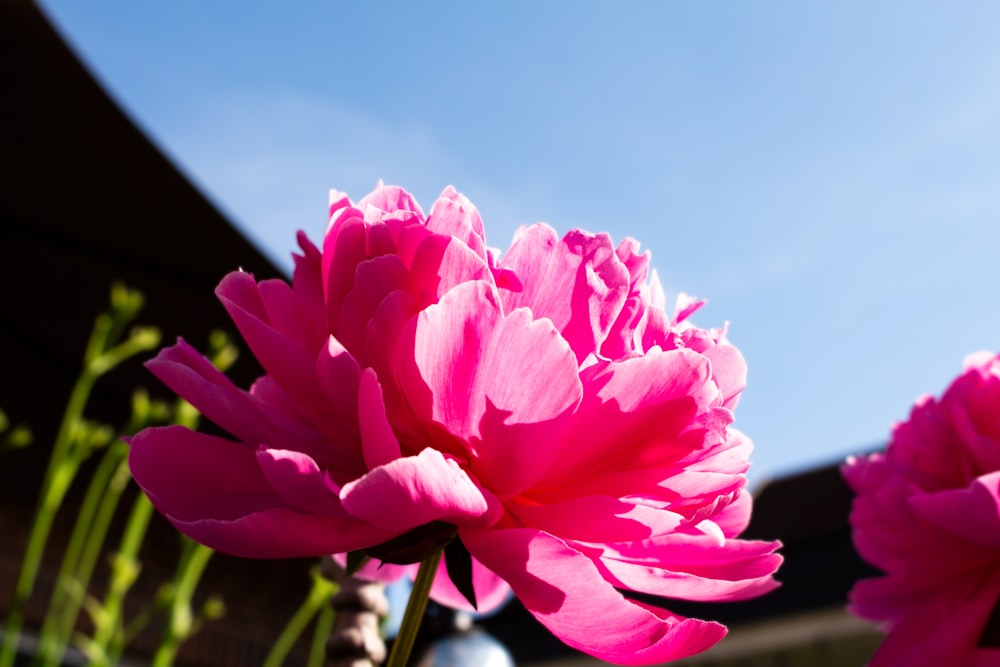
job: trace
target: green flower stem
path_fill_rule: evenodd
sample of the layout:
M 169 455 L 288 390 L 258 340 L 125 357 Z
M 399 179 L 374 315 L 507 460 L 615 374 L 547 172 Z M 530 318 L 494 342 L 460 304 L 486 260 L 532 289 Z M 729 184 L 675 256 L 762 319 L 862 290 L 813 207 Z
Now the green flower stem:
M 88 363 L 79 377 L 72 391 L 51 455 L 40 494 L 37 512 L 33 523 L 4 630 L 3 643 L 0 649 L 0 667 L 13 667 L 24 618 L 24 607 L 34 586 L 41 560 L 56 513 L 79 467 L 79 456 L 70 451 L 74 433 L 82 418 L 83 411 L 97 377 L 90 371 Z M 107 318 L 99 318 L 87 347 L 88 358 L 105 342 L 103 337 L 110 325 Z
M 139 494 L 135 500 L 124 530 L 118 552 L 113 556 L 111 581 L 102 606 L 103 615 L 95 630 L 93 645 L 96 655 L 92 660 L 92 667 L 109 667 L 117 663 L 125 644 L 125 637 L 121 622 L 125 596 L 138 575 L 139 566 L 138 553 L 145 537 L 148 526 L 154 513 L 154 507 L 145 494 Z
M 159 333 L 152 329 L 144 329 L 132 335 L 124 342 L 113 346 L 142 306 L 142 296 L 117 284 L 112 290 L 111 311 L 98 316 L 85 349 L 83 368 L 72 390 L 56 437 L 40 491 L 37 509 L 6 620 L 0 652 L 0 667 L 13 667 L 24 619 L 24 608 L 34 587 L 42 557 L 56 514 L 82 462 L 91 453 L 92 445 L 85 433 L 83 413 L 95 383 L 105 373 L 132 355 L 152 349 L 159 344 Z
M 82 458 L 78 452 L 67 451 L 68 446 L 61 446 L 63 442 L 69 443 L 73 430 L 63 429 L 61 435 L 65 432 L 65 440 L 58 441 L 46 476 L 48 481 L 42 489 L 39 504 L 29 537 L 4 630 L 3 643 L 0 649 L 0 667 L 13 667 L 24 618 L 24 608 L 33 589 L 47 541 L 58 510 L 79 468 Z M 65 421 L 79 422 L 79 414 L 73 415 L 68 409 Z
M 164 635 L 153 659 L 152 667 L 171 667 L 182 642 L 196 630 L 191 604 L 194 592 L 207 564 L 214 552 L 209 548 L 185 538 L 185 546 L 175 581 L 176 587 L 171 604 L 169 619 Z
M 291 649 L 309 623 L 318 612 L 325 607 L 329 607 L 330 598 L 338 589 L 338 585 L 320 575 L 317 568 L 313 573 L 313 585 L 305 601 L 295 613 L 278 638 L 264 662 L 262 667 L 281 667 Z M 327 629 L 322 641 L 325 647 L 325 639 L 331 630 Z
M 50 667 L 58 666 L 72 633 L 120 494 L 128 479 L 128 471 L 124 463 L 128 448 L 120 439 L 107 448 L 91 481 L 76 520 L 48 607 L 40 638 L 40 644 L 35 663 Z
M 414 644 L 427 604 L 430 592 L 443 551 L 439 550 L 421 562 L 405 612 L 399 632 L 396 637 L 386 667 L 405 667 Z
M 308 659 L 307 667 L 323 667 L 326 656 L 326 645 L 333 629 L 336 615 L 327 595 L 327 604 L 322 605 L 318 613 Z M 331 589 L 330 596 L 336 591 L 336 585 Z

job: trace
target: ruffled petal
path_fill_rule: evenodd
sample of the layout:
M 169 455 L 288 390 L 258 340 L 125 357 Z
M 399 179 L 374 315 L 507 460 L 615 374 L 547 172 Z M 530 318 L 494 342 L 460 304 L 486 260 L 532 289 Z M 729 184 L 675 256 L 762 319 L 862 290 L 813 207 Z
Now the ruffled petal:
M 683 516 L 670 511 L 606 496 L 586 496 L 561 502 L 542 504 L 513 500 L 506 503 L 507 510 L 515 516 L 524 526 L 539 529 L 564 539 L 591 542 L 619 542 L 645 539 L 655 535 L 666 534 L 678 528 L 684 520 Z
M 520 307 L 530 308 L 535 318 L 548 317 L 571 346 L 578 362 L 600 349 L 618 317 L 629 291 L 630 278 L 628 270 L 618 257 L 609 237 L 605 234 L 594 235 L 578 230 L 571 231 L 561 241 L 557 241 L 554 230 L 542 223 L 520 230 L 502 261 L 502 267 L 515 271 L 524 287 L 520 292 L 504 292 L 504 307 L 507 312 Z
M 417 415 L 442 426 L 450 434 L 467 442 L 471 471 L 498 496 L 508 496 L 527 487 L 547 471 L 558 452 L 555 444 L 564 426 L 563 420 L 579 399 L 581 389 L 572 352 L 547 320 L 531 320 L 529 311 L 519 310 L 504 318 L 492 286 L 480 282 L 462 284 L 446 294 L 440 303 L 421 312 L 400 351 L 413 354 L 412 359 L 403 356 L 398 365 L 400 381 Z
M 317 430 L 291 414 L 276 412 L 260 402 L 248 393 L 235 387 L 226 376 L 181 338 L 175 345 L 161 350 L 156 356 L 144 365 L 172 390 L 189 402 L 211 421 L 244 441 L 254 443 L 283 441 L 314 441 L 320 437 Z
M 327 478 L 312 458 L 303 453 L 261 446 L 257 451 L 257 460 L 261 470 L 271 486 L 291 507 L 304 513 L 331 514 L 344 514 L 337 492 L 327 482 Z
M 914 495 L 909 501 L 911 508 L 920 516 L 942 529 L 962 539 L 975 543 L 992 550 L 1000 561 L 1000 471 L 977 477 L 967 488 L 950 490 L 929 494 Z M 983 557 L 991 557 L 987 551 Z
M 427 448 L 416 456 L 400 458 L 372 470 L 362 477 L 344 486 L 341 492 L 341 500 L 346 510 L 354 516 L 385 530 L 401 533 L 434 521 L 484 527 L 494 523 L 502 510 L 497 502 L 486 497 L 483 489 L 475 484 L 453 459 L 446 458 L 436 450 Z
M 994 574 L 986 579 L 969 578 L 952 580 L 935 595 L 909 607 L 901 620 L 891 626 L 891 631 L 869 663 L 870 667 L 895 667 L 899 665 L 910 667 L 937 667 L 941 665 L 968 665 L 974 667 L 998 664 L 994 661 L 1000 657 L 1000 649 L 979 649 L 978 644 L 988 617 L 996 604 L 1000 593 L 1000 575 Z
M 706 601 L 732 601 L 763 595 L 779 586 L 773 576 L 783 559 L 776 551 L 781 545 L 777 542 L 727 540 L 720 544 L 709 536 L 673 534 L 639 542 L 607 546 L 600 562 L 606 569 L 606 578 L 617 586 L 631 590 L 671 598 Z
M 315 374 L 314 361 L 315 350 L 304 348 L 298 341 L 271 325 L 257 284 L 249 273 L 234 272 L 227 275 L 216 289 L 216 294 L 227 310 L 245 340 L 262 366 L 298 403 L 319 414 L 325 411 Z
M 255 447 L 192 431 L 179 425 L 142 430 L 130 440 L 129 464 L 133 476 L 163 513 L 182 520 L 198 518 L 229 519 L 272 508 L 291 509 L 290 505 L 276 494 L 257 465 Z
M 467 198 L 456 191 L 454 187 L 448 186 L 435 202 L 427 219 L 427 228 L 436 233 L 457 238 L 485 262 L 489 260 L 485 244 L 485 229 L 477 209 Z
M 358 390 L 359 418 L 365 463 L 370 470 L 391 462 L 402 456 L 400 445 L 387 418 L 381 389 L 374 371 L 369 368 L 362 372 Z
M 717 623 L 684 618 L 663 610 L 627 600 L 604 579 L 590 558 L 548 534 L 532 529 L 462 532 L 463 540 L 473 556 L 506 580 L 528 611 L 559 638 L 570 646 L 606 661 L 628 665 L 646 665 L 684 658 L 704 650 L 718 642 L 726 633 L 725 627 Z
M 595 473 L 629 469 L 643 470 L 662 467 L 685 457 L 692 449 L 697 450 L 704 446 L 704 435 L 699 431 L 685 437 L 696 417 L 719 403 L 719 391 L 711 379 L 709 362 L 701 355 L 688 350 L 651 351 L 646 356 L 627 359 L 617 362 L 599 362 L 580 373 L 585 395 L 564 438 L 559 467 L 553 468 L 546 480 L 547 485 L 567 483 Z
M 182 532 L 200 542 L 225 553 L 252 558 L 276 558 L 313 556 L 368 547 L 391 538 L 392 534 L 349 517 L 334 507 L 327 507 L 331 514 L 300 513 L 293 504 L 276 491 L 260 468 L 255 447 L 191 431 L 179 426 L 145 429 L 132 438 L 129 459 L 132 475 L 156 507 Z
M 230 520 L 206 519 L 186 521 L 166 515 L 173 525 L 181 532 L 191 538 L 222 553 L 245 558 L 273 559 L 319 557 L 332 553 L 358 550 L 380 544 L 392 538 L 393 534 L 352 518 L 300 513 L 292 510 L 273 509 L 249 514 Z

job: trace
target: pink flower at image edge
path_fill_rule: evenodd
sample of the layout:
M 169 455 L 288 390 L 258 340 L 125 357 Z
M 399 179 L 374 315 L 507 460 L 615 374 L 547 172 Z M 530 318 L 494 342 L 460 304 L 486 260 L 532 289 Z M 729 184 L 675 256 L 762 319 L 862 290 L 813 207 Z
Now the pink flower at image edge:
M 850 458 L 842 471 L 856 495 L 850 519 L 857 551 L 863 558 L 884 572 L 884 576 L 858 581 L 850 595 L 850 610 L 859 616 L 882 624 L 889 633 L 870 664 L 874 667 L 905 665 L 916 667 L 949 664 L 975 667 L 1000 664 L 1000 393 L 1000 356 L 980 352 L 967 358 L 964 371 L 938 399 L 927 395 L 918 400 L 907 421 L 896 424 L 885 453 Z
M 340 193 L 331 195 L 330 222 L 320 249 L 301 234 L 292 284 L 235 271 L 223 279 L 216 292 L 266 373 L 247 391 L 238 388 L 182 339 L 147 364 L 160 379 L 233 437 L 229 439 L 176 427 L 146 429 L 132 438 L 131 472 L 156 506 L 180 531 L 214 548 L 239 556 L 268 558 L 316 556 L 361 550 L 404 567 L 425 555 L 415 544 L 419 535 L 448 539 L 453 532 L 473 557 L 473 583 L 480 610 L 499 605 L 510 588 L 535 617 L 568 645 L 610 662 L 646 665 L 687 656 L 713 646 L 726 632 L 721 624 L 685 617 L 624 597 L 620 590 L 688 600 L 723 601 L 758 596 L 776 587 L 777 543 L 736 539 L 748 523 L 752 501 L 745 487 L 751 441 L 730 426 L 747 371 L 742 357 L 719 330 L 703 331 L 686 320 L 702 304 L 683 298 L 673 318 L 665 313 L 662 290 L 636 242 L 574 230 L 561 239 L 543 223 L 521 229 L 503 256 L 486 246 L 481 216 L 466 198 L 448 187 L 426 216 L 407 191 L 382 186 L 356 204 Z M 444 605 L 469 607 L 441 568 L 431 595 Z

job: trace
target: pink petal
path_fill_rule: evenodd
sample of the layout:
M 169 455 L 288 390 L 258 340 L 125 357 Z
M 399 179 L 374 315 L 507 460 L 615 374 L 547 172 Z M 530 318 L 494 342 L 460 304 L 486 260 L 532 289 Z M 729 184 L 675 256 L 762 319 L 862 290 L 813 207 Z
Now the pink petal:
M 530 529 L 509 529 L 503 530 L 462 532 L 463 540 L 473 556 L 506 580 L 526 608 L 557 637 L 570 646 L 606 661 L 630 665 L 653 664 L 687 657 L 709 648 L 725 635 L 726 629 L 717 623 L 688 619 L 626 599 L 603 578 L 590 558 L 544 532 Z
M 308 311 L 290 285 L 283 280 L 273 279 L 261 281 L 257 286 L 258 292 L 266 313 L 266 318 L 270 326 L 286 335 L 308 352 L 317 350 L 326 338 L 326 327 L 316 328 Z
M 713 519 L 722 530 L 724 535 L 728 538 L 735 538 L 746 530 L 750 520 L 752 509 L 752 495 L 744 489 L 740 489 L 730 503 L 718 513 L 714 515 Z
M 936 667 L 942 665 L 980 666 L 997 664 L 994 660 L 1000 656 L 1000 650 L 977 648 L 985 624 L 1000 595 L 1000 576 L 993 573 L 981 579 L 971 578 L 952 580 L 935 595 L 909 608 L 905 617 L 891 626 L 891 631 L 870 662 L 871 667 L 894 667 L 898 665 L 917 667 Z
M 328 330 L 327 324 L 326 309 L 323 292 L 322 259 L 320 251 L 308 238 L 303 231 L 298 231 L 297 240 L 303 255 L 293 254 L 294 265 L 293 282 L 293 288 L 314 329 L 318 332 L 324 332 Z
M 304 453 L 265 447 L 260 447 L 257 451 L 257 460 L 261 470 L 274 490 L 293 508 L 304 513 L 325 514 L 343 514 L 341 504 L 337 493 L 327 482 L 326 477 L 312 458 Z
M 477 280 L 492 280 L 492 274 L 485 260 L 466 245 L 458 240 L 448 236 L 434 234 L 423 240 L 415 249 L 411 270 L 411 291 L 422 304 L 431 304 L 454 287 L 465 282 Z
M 291 509 L 290 505 L 275 492 L 257 466 L 255 447 L 192 431 L 179 425 L 143 430 L 132 438 L 129 459 L 132 475 L 161 511 L 171 517 L 183 520 L 202 518 L 231 519 L 267 509 Z
M 599 349 L 611 330 L 628 295 L 630 278 L 628 271 L 616 254 L 607 234 L 594 235 L 578 230 L 570 231 L 562 241 L 557 241 L 554 230 L 545 225 L 538 224 L 521 230 L 503 259 L 502 266 L 515 271 L 524 286 L 520 292 L 504 292 L 504 309 L 508 312 L 519 307 L 530 308 L 535 318 L 548 317 L 567 341 L 580 361 Z
M 385 186 L 380 184 L 374 191 L 359 201 L 357 206 L 361 211 L 370 207 L 384 213 L 393 213 L 399 211 L 414 213 L 423 218 L 423 212 L 414 198 L 405 190 L 398 186 Z
M 340 308 L 346 296 L 353 286 L 356 267 L 368 258 L 366 243 L 366 227 L 361 212 L 353 208 L 345 208 L 333 219 L 324 239 L 322 257 L 322 275 L 327 311 L 327 330 L 335 334 L 340 320 Z
M 561 502 L 542 504 L 533 504 L 511 500 L 505 504 L 507 511 L 514 515 L 524 526 L 539 529 L 564 539 L 592 542 L 619 542 L 644 539 L 653 535 L 671 532 L 681 524 L 683 517 L 673 512 L 604 496 L 586 496 Z
M 564 449 L 559 458 L 561 464 L 552 470 L 547 480 L 549 484 L 568 482 L 584 475 L 632 469 L 654 469 L 682 458 L 693 448 L 701 449 L 703 442 L 690 443 L 684 435 L 698 414 L 706 411 L 718 401 L 718 389 L 711 380 L 709 363 L 702 355 L 686 350 L 653 351 L 642 357 L 636 357 L 612 363 L 604 362 L 588 368 L 580 374 L 584 389 L 584 398 L 564 438 Z M 602 489 L 606 494 L 619 496 L 634 492 L 626 487 L 621 494 Z
M 713 537 L 675 534 L 638 542 L 608 547 L 600 562 L 607 570 L 606 578 L 617 586 L 635 591 L 679 599 L 710 601 L 732 601 L 761 595 L 779 587 L 772 575 L 782 562 L 782 557 L 775 553 L 780 544 L 776 542 L 729 540 L 720 545 Z
M 340 495 L 343 505 L 350 514 L 385 530 L 401 533 L 433 521 L 443 521 L 460 525 L 489 526 L 498 519 L 501 509 L 496 501 L 487 500 L 483 490 L 475 484 L 453 459 L 448 459 L 436 450 L 428 448 L 416 456 L 400 458 L 372 470 L 366 475 L 344 486 Z
M 214 423 L 246 442 L 254 443 L 316 440 L 320 435 L 314 428 L 289 414 L 283 415 L 274 415 L 275 420 L 269 419 L 265 412 L 267 406 L 259 404 L 252 396 L 234 386 L 228 378 L 182 339 L 173 346 L 160 350 L 156 357 L 146 363 L 146 367 L 172 390 L 183 397 Z
M 356 267 L 353 284 L 350 290 L 346 293 L 336 326 L 337 338 L 344 344 L 345 348 L 357 355 L 363 349 L 365 329 L 381 303 L 388 294 L 398 289 L 408 288 L 409 282 L 408 272 L 401 259 L 394 255 L 383 255 L 360 262 Z
M 910 505 L 918 515 L 930 521 L 942 529 L 963 539 L 981 545 L 995 551 L 1000 549 L 1000 471 L 976 478 L 967 488 L 942 491 L 931 494 L 916 495 L 910 498 Z
M 276 329 L 269 322 L 257 285 L 250 274 L 236 272 L 227 274 L 215 292 L 224 305 L 257 359 L 269 374 L 291 395 L 301 404 L 320 413 L 324 410 L 314 372 L 314 350 L 307 350 L 283 332 Z
M 560 420 L 577 403 L 581 392 L 573 353 L 546 319 L 532 321 L 528 310 L 517 310 L 504 319 L 493 287 L 480 281 L 457 286 L 437 304 L 422 311 L 405 338 L 412 346 L 400 344 L 401 362 L 397 365 L 401 384 L 416 414 L 442 425 L 447 432 L 468 442 L 472 470 L 489 489 L 502 496 L 518 492 L 539 478 L 551 464 L 557 452 L 554 444 L 563 426 Z M 411 349 L 414 358 L 406 358 Z
M 474 205 L 465 197 L 457 192 L 452 186 L 448 186 L 434 204 L 427 220 L 427 228 L 439 234 L 455 237 L 463 243 L 485 262 L 487 258 L 485 243 L 485 230 L 480 216 Z
M 717 384 L 722 395 L 724 408 L 734 409 L 742 392 L 746 385 L 747 369 L 743 357 L 737 348 L 731 345 L 723 344 L 708 348 L 702 353 L 711 361 L 713 378 Z
M 509 585 L 500 577 L 491 571 L 474 558 L 472 560 L 473 575 L 472 573 L 473 587 L 476 594 L 477 607 L 473 609 L 464 596 L 456 588 L 448 575 L 445 561 L 442 559 L 431 590 L 431 597 L 438 603 L 454 609 L 487 613 L 500 607 L 508 598 L 511 590 Z
M 245 557 L 264 558 L 303 557 L 363 548 L 386 541 L 393 535 L 351 518 L 339 510 L 327 515 L 301 513 L 275 490 L 259 467 L 255 447 L 194 432 L 179 426 L 145 429 L 131 440 L 129 463 L 133 476 L 157 508 L 182 532 L 200 542 L 223 552 Z
M 402 456 L 399 443 L 386 416 L 381 388 L 374 371 L 369 368 L 363 371 L 360 379 L 358 400 L 359 404 L 359 419 L 365 462 L 369 470 L 392 462 Z
M 166 516 L 180 532 L 197 541 L 223 553 L 245 558 L 299 558 L 324 556 L 331 553 L 351 551 L 373 546 L 391 539 L 395 535 L 351 518 L 299 513 L 291 510 L 273 509 L 245 515 L 231 520 L 207 519 L 185 521 Z
M 357 418 L 358 412 L 358 388 L 361 371 L 356 360 L 332 334 L 317 353 L 314 369 L 315 377 L 322 392 L 322 410 L 326 417 L 324 424 L 334 420 L 349 437 L 356 436 L 358 428 Z M 356 450 L 355 437 L 344 443 L 350 450 Z
M 389 294 L 383 299 L 365 330 L 363 353 L 360 358 L 364 365 L 372 367 L 383 382 L 392 382 L 392 387 L 383 386 L 383 390 L 389 393 L 395 389 L 395 357 L 401 333 L 418 310 L 416 301 L 413 296 L 401 289 Z

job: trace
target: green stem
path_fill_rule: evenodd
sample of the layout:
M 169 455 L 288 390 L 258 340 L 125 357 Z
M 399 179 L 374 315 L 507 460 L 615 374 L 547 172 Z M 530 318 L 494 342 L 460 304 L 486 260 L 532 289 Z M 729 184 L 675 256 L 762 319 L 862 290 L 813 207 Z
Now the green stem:
M 327 597 L 327 603 L 321 606 L 317 618 L 314 630 L 313 638 L 307 663 L 307 667 L 322 667 L 325 661 L 326 653 L 326 645 L 333 629 L 336 615 L 332 606 L 329 602 L 329 597 Z M 336 591 L 335 586 L 330 594 Z
M 124 464 L 127 448 L 123 442 L 117 441 L 107 448 L 91 481 L 77 516 L 50 601 L 41 633 L 39 650 L 34 663 L 54 667 L 60 664 L 62 656 L 69 641 L 115 508 L 124 483 L 121 477 L 128 474 Z
M 152 662 L 152 667 L 168 667 L 172 665 L 181 644 L 193 632 L 194 622 L 191 602 L 196 587 L 205 568 L 214 552 L 209 548 L 186 539 L 185 550 L 176 580 L 177 584 L 170 610 L 170 617 L 163 637 Z
M 280 667 L 284 662 L 288 654 L 308 624 L 316 614 L 324 605 L 328 605 L 330 597 L 337 591 L 337 585 L 314 572 L 313 577 L 313 585 L 305 601 L 295 613 L 281 633 L 264 662 L 262 667 Z
M 139 564 L 138 554 L 154 511 L 154 507 L 146 495 L 140 493 L 135 500 L 124 530 L 118 552 L 113 558 L 112 578 L 102 606 L 105 614 L 102 624 L 95 630 L 94 643 L 99 650 L 99 654 L 105 656 L 104 661 L 95 663 L 94 667 L 108 667 L 116 663 L 124 647 L 124 631 L 121 625 L 122 611 L 126 594 L 138 575 Z
M 137 336 L 132 336 L 128 342 L 113 349 L 111 356 L 106 356 L 110 346 L 122 335 L 126 326 L 135 316 L 142 305 L 142 297 L 138 294 L 116 284 L 112 290 L 112 310 L 98 316 L 85 348 L 83 368 L 72 389 L 52 450 L 39 493 L 38 505 L 5 623 L 0 651 L 0 667 L 13 667 L 17 653 L 24 616 L 24 608 L 34 587 L 42 557 L 56 514 L 82 462 L 90 454 L 90 445 L 76 440 L 83 422 L 83 413 L 95 383 L 99 377 L 129 356 L 155 347 L 158 343 L 158 334 L 152 330 L 144 330 Z
M 386 667 L 405 667 L 414 644 L 428 602 L 430 590 L 437 572 L 439 563 L 443 552 L 439 550 L 421 562 L 404 615 L 399 632 L 395 639 Z

